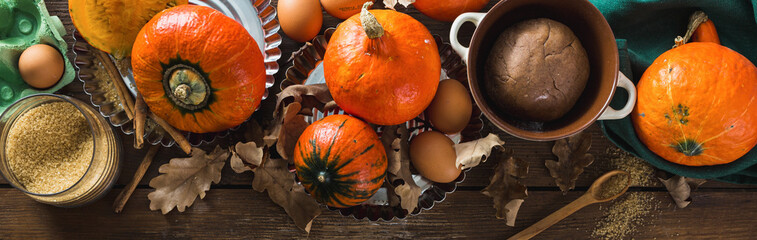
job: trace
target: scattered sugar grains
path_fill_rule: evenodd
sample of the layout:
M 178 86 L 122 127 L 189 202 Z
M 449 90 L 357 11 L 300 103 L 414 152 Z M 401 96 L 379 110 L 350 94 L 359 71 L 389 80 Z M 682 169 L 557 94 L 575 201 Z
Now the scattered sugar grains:
M 110 76 L 104 68 L 99 60 L 95 59 L 94 62 L 97 67 L 95 68 L 97 69 L 94 74 L 97 81 L 98 89 L 104 90 L 104 96 L 107 102 L 113 103 L 117 110 L 121 110 L 121 103 L 119 99 L 116 87 L 113 84 Z
M 610 163 L 613 169 L 623 170 L 631 174 L 631 186 L 637 186 L 647 187 L 654 186 L 659 186 L 659 183 L 654 176 L 655 170 L 651 165 L 643 160 L 632 155 L 618 148 L 613 147 L 607 149 L 606 152 L 610 158 Z
M 657 216 L 660 203 L 655 197 L 654 193 L 650 192 L 630 192 L 615 200 L 611 206 L 605 211 L 606 215 L 603 219 L 598 222 L 591 236 L 592 239 L 627 239 L 635 232 L 637 228 L 649 223 L 651 219 Z
M 616 195 L 620 193 L 628 184 L 629 176 L 625 174 L 617 174 L 612 176 L 606 181 L 600 185 L 598 195 L 599 199 L 607 199 Z
M 76 183 L 84 174 L 87 170 L 93 155 L 94 142 L 90 128 L 83 114 L 71 104 L 67 102 L 54 102 L 40 105 L 28 111 L 19 117 L 9 131 L 5 149 L 10 169 L 15 175 L 21 184 L 30 192 L 43 194 L 56 193 L 64 190 Z
M 658 215 L 661 202 L 655 198 L 654 192 L 629 192 L 612 201 L 609 207 L 599 207 L 603 212 L 604 216 L 597 224 L 591 235 L 591 239 L 627 239 L 632 237 L 634 232 L 639 228 L 647 224 Z M 659 182 L 654 177 L 655 169 L 649 164 L 643 160 L 614 147 L 608 148 L 606 152 L 609 156 L 612 169 L 618 169 L 626 171 L 630 174 L 632 186 L 641 186 L 646 187 L 655 186 L 659 186 Z

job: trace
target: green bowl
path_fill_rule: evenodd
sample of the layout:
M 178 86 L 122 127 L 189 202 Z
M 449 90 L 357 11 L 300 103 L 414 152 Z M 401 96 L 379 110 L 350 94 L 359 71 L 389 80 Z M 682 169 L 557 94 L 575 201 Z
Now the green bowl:
M 728 182 L 744 184 L 757 184 L 757 166 L 753 167 L 757 162 L 757 150 L 754 148 L 745 155 L 738 159 L 730 163 L 721 165 L 709 166 L 686 166 L 670 162 L 660 157 L 647 148 L 638 138 L 635 131 L 630 116 L 619 120 L 599 121 L 600 126 L 606 137 L 618 147 L 640 158 L 645 160 L 657 168 L 679 175 L 686 177 L 706 179 L 715 179 Z M 625 41 L 623 40 L 618 40 L 618 44 L 620 61 L 620 70 L 636 84 L 639 81 L 632 76 L 631 68 Z M 615 109 L 622 108 L 628 98 L 627 93 L 623 91 L 617 91 L 610 105 Z
M 0 115 L 11 104 L 17 100 L 29 95 L 40 93 L 53 93 L 74 80 L 75 72 L 73 66 L 66 56 L 68 44 L 60 37 L 67 33 L 58 16 L 50 16 L 43 0 L 0 0 Z M 22 52 L 29 47 L 36 44 L 47 44 L 60 51 L 65 63 L 64 74 L 57 84 L 47 89 L 36 89 L 26 84 L 21 77 L 18 70 L 18 60 Z

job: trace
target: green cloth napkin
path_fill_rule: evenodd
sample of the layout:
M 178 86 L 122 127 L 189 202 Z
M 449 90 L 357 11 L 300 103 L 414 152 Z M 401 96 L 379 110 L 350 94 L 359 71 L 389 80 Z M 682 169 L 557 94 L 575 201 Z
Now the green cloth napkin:
M 715 24 L 722 44 L 744 55 L 753 62 L 757 62 L 757 44 L 752 43 L 757 36 L 757 16 L 755 12 L 756 0 L 590 0 L 603 14 L 608 21 L 618 41 L 621 71 L 636 83 L 645 70 L 658 56 L 672 47 L 674 37 L 685 34 L 689 16 L 696 10 L 703 10 Z M 640 142 L 633 129 L 629 116 L 620 120 L 600 121 L 600 125 L 608 138 L 619 147 L 649 162 L 659 168 L 683 176 L 697 178 L 717 178 L 723 181 L 746 184 L 757 184 L 757 166 L 751 167 L 757 163 L 757 150 L 753 149 L 743 157 L 729 164 L 705 167 L 690 167 L 669 162 L 652 153 Z M 616 94 L 610 106 L 618 109 L 622 107 L 628 96 L 625 91 L 619 90 Z

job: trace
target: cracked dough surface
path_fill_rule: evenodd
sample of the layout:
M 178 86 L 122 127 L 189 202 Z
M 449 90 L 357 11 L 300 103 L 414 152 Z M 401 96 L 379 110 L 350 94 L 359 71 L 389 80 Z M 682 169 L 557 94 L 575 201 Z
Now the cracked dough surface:
M 577 101 L 584 89 L 590 73 L 587 53 L 576 36 L 566 25 L 550 19 L 541 18 L 523 21 L 508 28 L 498 37 L 486 62 L 485 79 L 486 90 L 491 100 L 496 108 L 510 115 L 526 120 L 544 122 L 555 120 L 566 114 Z

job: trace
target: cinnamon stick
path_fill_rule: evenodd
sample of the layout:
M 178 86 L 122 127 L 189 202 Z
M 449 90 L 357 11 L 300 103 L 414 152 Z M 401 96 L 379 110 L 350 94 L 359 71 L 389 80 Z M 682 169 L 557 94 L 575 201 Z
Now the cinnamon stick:
M 106 71 L 111 77 L 111 81 L 117 89 L 117 93 L 121 102 L 122 107 L 126 113 L 129 120 L 134 119 L 134 102 L 132 98 L 131 94 L 123 81 L 123 79 L 114 62 L 110 58 L 107 53 L 97 49 L 93 49 L 96 55 L 96 56 L 103 65 Z
M 169 124 L 164 120 L 153 113 L 148 111 L 148 116 L 152 119 L 166 131 L 186 154 L 190 154 L 192 148 L 188 141 L 184 136 L 184 135 Z
M 148 169 L 161 146 L 159 145 L 151 146 L 135 173 L 134 176 L 127 186 L 123 189 L 117 197 L 114 203 L 114 211 L 119 214 L 123 209 L 128 200 Z
M 136 149 L 142 149 L 144 142 L 144 138 L 145 126 L 147 111 L 147 107 L 140 93 L 137 93 L 135 104 L 135 115 L 134 123 L 135 131 L 135 140 L 134 144 Z

